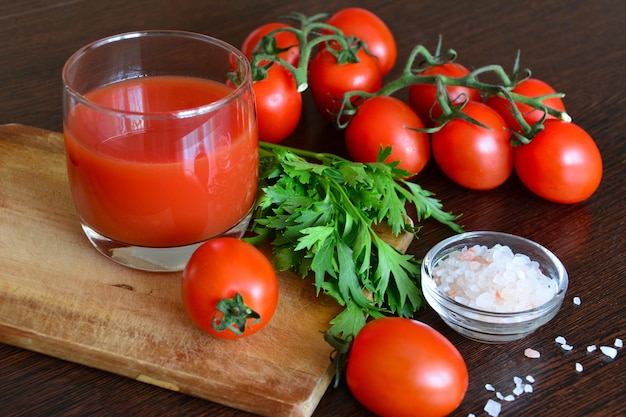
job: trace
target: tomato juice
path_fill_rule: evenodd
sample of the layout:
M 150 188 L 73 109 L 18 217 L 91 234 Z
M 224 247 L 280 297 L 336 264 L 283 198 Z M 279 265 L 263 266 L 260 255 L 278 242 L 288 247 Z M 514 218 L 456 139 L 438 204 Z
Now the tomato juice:
M 174 247 L 197 243 L 227 231 L 248 214 L 256 197 L 258 173 L 258 140 L 253 108 L 248 108 L 251 101 L 228 96 L 234 89 L 218 82 L 182 76 L 149 76 L 122 81 L 93 90 L 84 96 L 91 102 L 78 101 L 69 108 L 64 127 L 69 182 L 77 210 L 83 224 L 110 239 L 133 245 L 151 247 Z M 208 104 L 226 98 L 212 107 Z

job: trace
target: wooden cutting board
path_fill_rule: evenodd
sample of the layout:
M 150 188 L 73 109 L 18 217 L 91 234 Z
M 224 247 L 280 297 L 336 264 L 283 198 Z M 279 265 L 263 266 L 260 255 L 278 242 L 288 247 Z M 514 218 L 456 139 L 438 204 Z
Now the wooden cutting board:
M 180 298 L 180 273 L 159 274 L 137 271 L 118 265 L 99 254 L 84 237 L 72 203 L 66 176 L 62 134 L 16 124 L 0 126 L 0 342 L 89 366 L 264 416 L 310 416 L 332 380 L 333 369 L 329 362 L 330 346 L 324 341 L 322 332 L 328 328 L 328 323 L 340 310 L 334 300 L 323 296 L 316 297 L 313 282 L 289 272 L 279 273 L 280 297 L 278 308 L 270 323 L 260 333 L 235 341 L 216 340 L 198 330 L 186 316 Z M 399 238 L 385 237 L 403 252 L 408 248 L 412 236 L 406 235 Z

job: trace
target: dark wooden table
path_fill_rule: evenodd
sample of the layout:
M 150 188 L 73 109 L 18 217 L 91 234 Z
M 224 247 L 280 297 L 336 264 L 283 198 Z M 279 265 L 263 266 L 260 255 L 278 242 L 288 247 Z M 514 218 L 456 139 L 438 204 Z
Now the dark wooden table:
M 626 416 L 625 351 L 619 348 L 615 360 L 585 349 L 589 345 L 612 346 L 616 338 L 626 339 L 624 308 L 626 285 L 624 185 L 626 109 L 626 52 L 622 27 L 626 17 L 626 9 L 618 0 L 521 2 L 429 0 L 381 2 L 372 0 L 359 3 L 384 18 L 396 36 L 401 65 L 414 45 L 422 43 L 433 49 L 441 33 L 446 46 L 458 50 L 459 61 L 470 67 L 499 64 L 510 70 L 518 49 L 522 50 L 522 65 L 566 94 L 565 103 L 570 115 L 595 138 L 604 158 L 604 179 L 597 193 L 582 205 L 555 205 L 531 195 L 515 177 L 497 190 L 482 193 L 465 190 L 445 179 L 431 163 L 417 181 L 425 188 L 436 193 L 448 210 L 463 214 L 462 221 L 467 230 L 497 230 L 526 236 L 550 248 L 565 263 L 570 275 L 570 289 L 559 315 L 541 330 L 523 340 L 503 345 L 486 345 L 464 339 L 447 328 L 428 308 L 415 316 L 438 329 L 454 343 L 466 359 L 470 374 L 469 392 L 454 416 L 486 415 L 482 407 L 495 395 L 484 388 L 489 383 L 506 395 L 514 388 L 513 377 L 534 376 L 534 392 L 521 395 L 513 402 L 502 401 L 502 416 Z M 138 29 L 181 29 L 206 33 L 238 45 L 253 27 L 293 11 L 309 14 L 334 11 L 353 2 L 337 1 L 324 8 L 320 2 L 238 1 L 217 3 L 195 0 L 166 1 L 162 0 L 76 0 L 50 3 L 46 0 L 0 1 L 0 124 L 19 123 L 56 131 L 61 131 L 61 67 L 70 54 L 85 43 L 115 33 Z M 0 415 L 179 415 L 244 416 L 248 413 L 7 345 L 0 345 Z M 305 113 L 300 127 L 286 145 L 345 153 L 340 135 L 315 112 L 309 97 L 305 96 Z M 329 388 L 314 416 L 366 416 L 371 414 L 357 403 L 343 383 L 338 389 Z M 451 232 L 429 222 L 409 250 L 418 257 Z M 575 349 L 565 352 L 553 339 L 563 335 Z M 541 352 L 540 359 L 530 359 L 523 355 L 527 346 Z M 574 368 L 577 362 L 585 367 L 581 373 Z M 581 298 L 581 306 L 573 304 L 573 297 Z

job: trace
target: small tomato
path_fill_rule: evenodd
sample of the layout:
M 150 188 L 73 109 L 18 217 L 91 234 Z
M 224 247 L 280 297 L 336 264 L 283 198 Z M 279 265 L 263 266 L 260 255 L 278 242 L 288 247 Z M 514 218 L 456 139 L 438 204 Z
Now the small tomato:
M 409 104 L 413 109 L 417 113 L 427 126 L 432 127 L 434 123 L 433 119 L 441 116 L 441 109 L 437 99 L 437 86 L 434 84 L 414 84 L 409 87 Z M 427 68 L 418 75 L 439 75 L 451 78 L 462 78 L 470 73 L 468 69 L 462 65 L 457 63 L 444 63 L 446 64 L 437 65 Z M 451 86 L 446 86 L 446 90 L 451 103 L 455 104 L 459 104 L 466 100 L 481 101 L 480 91 L 472 88 L 461 86 Z
M 346 371 L 346 379 L 349 389 L 359 402 L 375 413 L 383 417 L 442 417 L 448 415 L 458 407 L 465 396 L 468 387 L 469 377 L 464 359 L 452 343 L 441 334 L 426 324 L 406 318 L 388 317 L 369 321 L 359 332 L 354 340 L 349 354 Z
M 329 120 L 335 121 L 342 104 L 344 94 L 351 91 L 363 91 L 372 93 L 380 89 L 382 85 L 382 78 L 380 70 L 375 58 L 367 54 L 362 48 L 355 54 L 359 62 L 338 63 L 336 52 L 324 48 L 319 50 L 309 64 L 309 86 L 314 103 L 323 116 Z
M 276 48 L 287 50 L 277 53 L 275 55 L 292 65 L 297 67 L 300 56 L 300 51 L 298 38 L 293 32 L 285 31 L 279 31 L 274 36 Z M 261 39 L 273 31 L 279 29 L 287 29 L 291 27 L 287 24 L 278 22 L 272 22 L 260 26 L 252 31 L 246 38 L 242 44 L 241 50 L 248 59 L 251 61 L 254 49 L 258 46 Z
M 262 329 L 270 320 L 275 312 L 278 300 L 278 282 L 273 266 L 261 251 L 249 243 L 233 237 L 223 237 L 210 240 L 200 246 L 192 255 L 183 271 L 182 286 L 182 299 L 185 310 L 193 322 L 201 329 L 212 336 L 223 339 L 234 339 L 250 335 Z
M 496 188 L 505 182 L 511 175 L 513 168 L 513 156 L 514 150 L 510 142 L 510 134 L 504 121 L 495 110 L 482 103 L 471 101 L 466 103 L 462 111 L 466 115 L 488 127 L 487 128 L 459 118 L 451 120 L 440 129 L 432 134 L 432 146 L 433 156 L 437 164 L 448 178 L 460 185 L 470 189 L 479 190 L 488 190 Z
M 539 79 L 530 78 L 523 81 L 513 88 L 511 92 L 527 97 L 537 97 L 557 93 L 552 87 Z M 510 103 L 506 98 L 498 96 L 492 96 L 486 100 L 486 104 L 495 109 L 505 121 L 511 130 L 519 132 L 521 128 L 518 121 L 514 117 L 512 108 Z M 544 110 L 535 109 L 528 105 L 520 103 L 516 103 L 517 108 L 521 113 L 524 119 L 529 125 L 533 125 L 539 121 L 545 114 Z M 565 107 L 561 98 L 557 97 L 553 97 L 542 100 L 543 104 L 548 107 L 560 111 L 565 111 Z M 554 116 L 548 114 L 545 119 L 554 119 Z
M 397 48 L 395 40 L 391 31 L 385 23 L 375 14 L 368 10 L 357 7 L 349 7 L 338 11 L 329 18 L 326 23 L 340 29 L 346 36 L 354 36 L 365 42 L 369 50 L 376 58 L 381 71 L 382 76 L 387 75 L 393 67 L 397 58 Z
M 387 96 L 376 96 L 368 99 L 360 105 L 355 114 L 350 121 L 345 131 L 346 145 L 349 153 L 356 162 L 376 162 L 381 148 L 391 147 L 391 153 L 386 162 L 399 161 L 398 168 L 405 170 L 413 176 L 418 174 L 426 165 L 430 156 L 430 140 L 428 134 L 414 129 L 420 129 L 424 127 L 421 120 L 408 105 L 396 98 Z
M 274 63 L 267 71 L 267 78 L 253 82 L 253 88 L 255 97 L 259 135 L 261 141 L 272 143 L 279 143 L 288 137 L 296 128 L 300 120 L 302 112 L 302 94 L 298 92 L 295 80 L 292 73 L 278 63 Z
M 601 181 L 603 169 L 601 154 L 595 142 L 587 132 L 575 124 L 554 119 L 546 121 L 542 130 L 527 144 L 516 147 L 515 152 L 515 170 L 522 183 L 534 193 L 550 201 L 560 203 L 576 203 L 586 200 L 597 190 Z

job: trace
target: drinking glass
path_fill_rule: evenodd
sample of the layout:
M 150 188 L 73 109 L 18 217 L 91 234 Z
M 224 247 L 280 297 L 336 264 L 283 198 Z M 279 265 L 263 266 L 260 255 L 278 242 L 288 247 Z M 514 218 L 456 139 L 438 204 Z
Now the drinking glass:
M 63 68 L 64 134 L 68 177 L 74 203 L 85 235 L 98 251 L 117 262 L 133 268 L 154 271 L 181 271 L 196 248 L 208 239 L 226 235 L 241 237 L 248 225 L 256 196 L 258 180 L 258 139 L 250 65 L 242 53 L 227 43 L 203 34 L 179 31 L 143 31 L 120 34 L 96 41 L 81 48 L 70 57 Z

